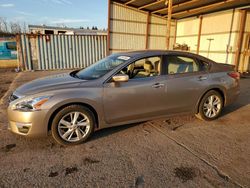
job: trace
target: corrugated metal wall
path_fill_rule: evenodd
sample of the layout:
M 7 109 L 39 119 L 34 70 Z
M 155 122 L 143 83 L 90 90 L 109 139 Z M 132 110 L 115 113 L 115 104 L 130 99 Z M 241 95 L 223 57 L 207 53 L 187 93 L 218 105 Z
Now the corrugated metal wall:
M 150 15 L 149 24 L 149 28 L 147 28 L 147 24 L 148 16 L 147 12 L 142 11 L 125 6 L 111 1 L 110 14 L 110 26 L 109 30 L 110 34 L 110 53 L 132 50 L 140 50 L 148 48 L 149 49 L 166 49 L 166 39 L 167 19 L 163 18 L 152 15 Z M 170 46 L 173 47 L 175 31 L 175 22 L 172 22 Z M 146 46 L 146 40 L 148 40 L 148 46 Z M 148 29 L 148 35 L 146 34 Z
M 162 18 L 152 15 L 150 16 L 149 27 L 149 47 L 147 48 L 152 49 L 166 49 L 166 42 L 167 24 L 167 19 Z M 170 42 L 170 46 L 172 50 L 174 44 L 175 30 L 176 28 L 174 20 L 171 24 Z
M 237 46 L 237 38 L 239 31 L 239 17 L 240 19 L 239 11 L 230 10 L 228 11 L 219 12 L 203 16 L 201 33 L 199 54 L 212 59 L 218 62 L 232 64 L 234 64 L 234 58 Z M 186 44 L 190 47 L 190 51 L 196 53 L 198 42 L 198 35 L 200 19 L 195 17 L 195 18 L 184 19 L 177 22 L 177 28 L 176 43 L 182 44 Z M 210 44 L 210 51 L 209 48 L 209 42 Z
M 107 49 L 107 36 L 79 35 L 17 35 L 17 41 L 18 53 L 20 64 L 24 70 L 43 70 L 64 69 L 83 68 L 88 66 L 105 57 Z

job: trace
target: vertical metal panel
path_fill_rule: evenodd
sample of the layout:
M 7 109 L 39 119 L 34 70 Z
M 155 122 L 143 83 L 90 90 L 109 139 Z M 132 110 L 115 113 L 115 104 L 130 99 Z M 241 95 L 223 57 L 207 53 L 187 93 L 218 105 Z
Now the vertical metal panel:
M 66 69 L 83 68 L 88 66 L 105 57 L 107 50 L 107 36 L 100 36 L 102 35 L 94 36 L 87 36 L 65 35 L 50 35 L 48 36 L 44 35 L 32 36 L 22 34 L 20 37 L 20 51 L 22 54 L 22 59 L 20 59 L 22 62 L 25 70 L 43 70 L 62 69 Z M 37 62 L 38 66 L 32 66 L 35 65 L 33 61 L 34 60 Z M 30 44 L 32 39 L 32 46 Z M 38 54 L 34 56 L 32 54 Z
M 82 64 L 85 68 L 87 65 L 86 63 L 87 61 L 86 55 L 87 57 L 86 48 L 86 37 L 85 36 L 81 36 L 82 49 L 83 55 L 83 64 Z
M 126 50 L 145 49 L 145 45 L 146 41 L 145 38 L 147 27 L 147 13 L 126 7 L 122 5 L 112 2 L 111 6 L 110 25 L 109 32 L 110 30 L 110 47 L 112 52 L 115 49 L 122 51 Z
M 37 51 L 38 65 L 38 70 L 41 70 L 41 59 L 40 46 L 40 38 L 41 37 L 37 36 Z
M 116 52 L 130 50 L 138 50 L 147 48 L 150 49 L 166 49 L 166 45 L 167 19 L 162 17 L 157 16 L 152 13 L 148 21 L 148 16 L 146 12 L 131 8 L 115 2 L 111 2 L 110 18 L 109 22 L 110 22 L 109 32 L 110 30 L 110 49 L 112 52 Z M 170 47 L 172 50 L 174 42 L 176 24 L 174 21 L 171 24 Z M 146 25 L 149 20 L 149 26 Z M 145 44 L 148 40 L 148 45 Z
M 62 52 L 62 61 L 63 67 L 61 68 L 66 69 L 66 60 L 67 62 L 66 57 L 66 46 L 65 48 L 66 43 L 65 45 L 64 35 L 61 36 L 62 46 L 60 48 Z
M 58 59 L 59 55 L 58 42 L 58 35 L 53 36 L 55 37 L 54 45 L 56 46 L 54 46 L 55 50 L 55 59 L 56 69 L 61 69 L 59 62 L 59 57 Z
M 90 65 L 90 62 L 93 57 L 93 56 L 92 52 L 91 54 L 93 46 L 93 42 L 91 36 L 88 36 L 89 48 L 88 47 L 89 53 L 88 66 Z
M 58 44 L 57 49 L 58 47 L 58 61 L 60 69 L 63 69 L 63 56 L 62 47 L 61 48 L 62 44 L 61 40 L 62 42 L 62 37 L 59 35 L 57 36 L 58 40 L 57 46 Z
M 75 57 L 74 55 L 75 59 L 76 60 L 74 60 L 76 64 L 76 68 L 79 68 L 80 55 L 79 50 L 78 36 L 76 36 L 75 40 L 76 38 L 75 43 Z
M 167 19 L 163 18 L 160 18 L 154 15 L 153 14 L 150 18 L 149 31 L 149 44 L 148 49 L 166 49 L 167 41 L 166 35 L 167 31 Z M 172 36 L 174 35 L 174 31 L 172 29 L 173 26 L 171 24 L 171 30 L 170 37 Z M 171 42 L 172 38 L 170 38 L 170 45 L 171 44 Z M 174 22 L 170 23 L 174 25 Z M 172 48 L 172 45 L 169 47 Z
M 228 10 L 205 15 L 203 15 L 203 20 L 201 32 L 200 45 L 200 52 L 199 54 L 210 58 L 217 62 L 233 64 L 234 58 L 233 59 L 234 54 L 237 49 L 237 36 L 239 28 L 239 11 Z M 177 31 L 176 42 L 180 44 L 186 44 L 190 47 L 190 51 L 195 53 L 197 48 L 198 35 L 199 27 L 199 20 L 196 16 L 192 18 L 185 19 L 177 21 Z M 209 48 L 209 42 L 210 44 L 210 51 Z M 209 41 L 211 38 L 211 44 Z
M 66 52 L 65 51 L 66 57 L 66 67 L 64 67 L 68 69 L 70 66 L 69 67 L 70 61 L 70 59 L 69 52 L 70 54 L 69 50 L 70 52 L 69 47 L 69 40 L 67 39 L 71 36 L 68 37 L 64 35 L 65 46 Z
M 51 57 L 52 65 L 53 69 L 57 69 L 57 65 L 56 61 L 55 57 L 56 59 L 55 45 L 55 36 L 53 35 L 51 35 Z
M 48 52 L 46 45 L 46 39 L 44 35 L 43 38 L 43 42 L 44 56 L 45 61 L 44 62 L 45 70 L 48 70 L 49 69 L 48 64 L 48 57 L 47 50 Z
M 43 43 L 43 37 L 42 36 L 38 36 L 39 43 L 39 47 L 38 48 L 40 52 L 40 59 L 38 63 L 39 63 L 41 69 L 39 70 L 44 70 L 45 69 L 44 64 L 44 58 Z
M 51 35 L 49 41 L 46 42 L 47 47 L 48 51 L 47 49 L 48 53 L 48 60 L 49 64 L 48 62 L 49 68 L 49 69 L 53 69 L 54 68 L 52 63 L 51 56 L 52 56 L 51 51 L 51 39 L 52 41 L 51 37 L 52 39 Z

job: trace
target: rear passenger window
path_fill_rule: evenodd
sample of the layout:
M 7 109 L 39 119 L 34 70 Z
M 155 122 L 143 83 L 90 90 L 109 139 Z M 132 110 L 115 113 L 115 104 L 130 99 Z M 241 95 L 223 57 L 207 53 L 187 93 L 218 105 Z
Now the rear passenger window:
M 188 73 L 200 71 L 200 66 L 198 62 L 197 62 L 193 59 L 188 57 L 178 56 L 168 56 L 167 59 L 167 73 L 169 74 L 173 74 Z

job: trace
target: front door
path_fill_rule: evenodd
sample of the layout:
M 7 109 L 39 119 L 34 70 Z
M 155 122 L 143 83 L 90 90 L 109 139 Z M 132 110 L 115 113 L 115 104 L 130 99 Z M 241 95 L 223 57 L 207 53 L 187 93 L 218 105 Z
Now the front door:
M 150 57 L 138 60 L 122 70 L 118 74 L 128 74 L 130 78 L 127 82 L 114 83 L 112 80 L 104 84 L 104 110 L 107 123 L 113 123 L 126 122 L 141 119 L 141 120 L 160 115 L 164 114 L 165 108 L 164 104 L 162 102 L 166 96 L 165 89 L 164 85 L 166 77 L 160 75 L 161 56 L 157 57 Z

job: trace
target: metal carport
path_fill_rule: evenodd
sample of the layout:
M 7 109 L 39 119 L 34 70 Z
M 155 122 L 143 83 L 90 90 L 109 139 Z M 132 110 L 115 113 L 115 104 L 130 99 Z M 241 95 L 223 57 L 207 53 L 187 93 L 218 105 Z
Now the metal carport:
M 179 43 L 185 43 L 190 47 L 189 51 L 209 57 L 219 62 L 225 63 L 234 64 L 242 71 L 249 69 L 249 63 L 248 61 L 250 49 L 248 49 L 248 44 L 250 29 L 250 14 L 247 12 L 250 5 L 250 0 L 109 0 L 108 27 L 108 51 L 111 53 L 122 51 L 142 49 L 173 49 L 174 44 Z

